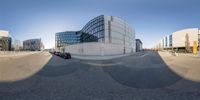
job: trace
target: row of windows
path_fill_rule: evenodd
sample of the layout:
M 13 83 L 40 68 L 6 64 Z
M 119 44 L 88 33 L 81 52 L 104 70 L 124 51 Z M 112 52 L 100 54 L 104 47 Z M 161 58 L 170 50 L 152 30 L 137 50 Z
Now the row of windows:
M 61 41 L 56 41 L 59 43 L 72 42 L 79 42 L 81 40 L 73 39 L 68 39 Z
M 99 21 L 103 21 L 104 19 L 104 17 L 103 16 L 99 16 L 91 20 L 86 24 L 82 30 L 85 30 L 88 26 L 92 27 L 90 26 L 94 24 L 94 23 L 98 23 Z
M 56 42 L 57 46 L 63 46 L 67 44 L 72 44 L 80 42 L 80 36 L 76 35 L 76 32 L 71 33 L 69 32 L 64 32 L 62 33 L 56 34 Z
M 97 27 L 93 29 L 88 32 L 84 32 L 90 34 L 94 34 L 100 31 L 103 31 L 103 26 L 98 26 L 100 27 Z
M 86 26 L 86 28 L 81 31 L 88 33 L 92 31 L 90 30 L 93 30 L 98 27 L 101 29 L 103 29 L 103 24 L 104 26 L 103 21 L 97 23 L 95 23 L 88 26 Z
M 172 35 L 170 35 L 169 38 L 169 46 L 172 47 Z
M 104 37 L 100 37 L 102 38 L 98 39 L 98 42 L 103 42 L 105 38 Z
M 81 38 L 73 37 L 62 37 L 55 39 L 58 40 L 62 40 L 71 39 L 75 40 L 73 39 L 79 39 Z
M 76 41 L 71 41 L 69 42 L 59 42 L 55 43 L 58 45 L 69 44 L 80 43 Z
M 61 36 L 56 36 L 56 38 L 76 38 L 81 36 L 73 35 L 63 35 Z
M 94 33 L 92 35 L 88 35 L 81 37 L 84 38 L 82 39 L 87 41 L 92 37 L 94 37 L 98 39 L 104 37 L 104 32 L 105 31 L 101 30 L 99 31 L 98 31 Z
M 60 36 L 56 36 L 56 38 L 63 37 L 77 37 L 77 35 L 58 35 Z

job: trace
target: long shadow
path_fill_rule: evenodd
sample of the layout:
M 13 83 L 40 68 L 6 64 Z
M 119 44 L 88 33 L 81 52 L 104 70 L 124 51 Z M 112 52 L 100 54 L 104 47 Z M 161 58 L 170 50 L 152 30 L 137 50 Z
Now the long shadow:
M 53 77 L 57 77 L 71 74 L 76 71 L 81 70 L 88 70 L 89 66 L 85 64 L 81 64 L 70 60 L 66 60 L 54 55 L 53 54 L 51 58 L 44 67 L 39 71 L 33 75 L 22 80 L 11 82 L 0 82 L 0 97 L 4 94 L 21 92 L 21 91 L 25 92 L 30 90 L 31 89 L 41 81 L 43 77 L 47 77 L 49 78 Z
M 37 75 L 49 77 L 56 77 L 70 74 L 83 67 L 81 67 L 81 66 L 76 63 L 69 61 L 65 61 L 67 60 L 57 57 L 59 56 L 51 55 L 53 56 L 41 71 L 38 72 Z
M 115 63 L 119 61 L 123 62 L 125 63 L 102 67 L 103 71 L 108 75 L 112 77 L 115 81 L 126 86 L 128 86 L 134 88 L 149 89 L 160 88 L 172 85 L 179 81 L 180 80 L 184 80 L 188 82 L 190 84 L 194 84 L 192 83 L 198 84 L 200 89 L 200 83 L 187 80 L 186 80 L 181 77 L 170 69 L 168 67 L 157 52 L 153 52 L 155 53 L 150 53 L 153 55 L 146 55 L 145 59 L 141 58 L 137 60 L 135 59 L 139 64 L 136 64 L 136 62 L 130 60 L 132 56 L 121 58 L 103 61 L 100 62 L 105 63 Z M 28 93 L 32 89 L 34 89 L 34 87 L 39 87 L 35 85 L 38 85 L 43 79 L 42 83 L 47 81 L 42 78 L 46 77 L 50 78 L 54 77 L 58 77 L 71 74 L 79 70 L 89 70 L 91 66 L 91 65 L 80 63 L 75 61 L 65 60 L 53 55 L 53 56 L 45 66 L 39 72 L 28 78 L 20 81 L 12 82 L 0 82 L 0 97 L 2 96 L 6 96 L 14 94 L 19 95 L 15 93 Z M 97 86 L 101 86 L 102 83 Z M 45 85 L 47 83 L 44 83 L 44 87 Z M 82 84 L 86 84 L 88 83 L 84 83 Z M 46 86 L 50 86 L 52 85 L 48 85 Z M 94 88 L 96 87 L 91 87 Z M 15 97 L 14 95 L 13 98 Z
M 125 57 L 125 59 L 116 59 L 112 61 L 114 62 L 123 60 L 127 63 L 126 64 L 116 65 L 115 66 L 103 67 L 104 71 L 113 78 L 113 79 L 122 84 L 130 87 L 147 89 L 154 88 L 159 88 L 169 86 L 175 83 L 183 78 L 175 73 L 170 69 L 169 68 L 157 52 L 150 52 L 151 55 L 147 55 L 144 60 L 141 56 L 141 59 L 140 59 L 136 61 L 140 64 L 135 64 L 135 62 L 133 61 L 127 61 Z

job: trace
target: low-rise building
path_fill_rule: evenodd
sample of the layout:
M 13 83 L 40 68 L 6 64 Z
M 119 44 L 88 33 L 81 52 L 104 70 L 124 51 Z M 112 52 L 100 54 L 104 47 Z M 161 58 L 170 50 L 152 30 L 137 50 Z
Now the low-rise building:
M 11 49 L 11 44 L 12 40 L 10 36 L 9 38 L 9 32 L 8 31 L 0 30 L 0 51 L 10 51 Z
M 172 50 L 181 51 L 185 52 L 185 51 L 189 52 L 193 52 L 193 48 L 196 43 L 198 47 L 199 46 L 200 36 L 199 29 L 197 28 L 187 28 L 189 29 L 185 29 L 174 32 L 164 37 L 160 40 L 157 42 L 156 47 L 157 49 L 162 50 Z
M 31 39 L 23 41 L 23 50 L 36 51 L 40 51 L 44 49 L 44 46 L 42 42 L 41 43 L 41 39 Z

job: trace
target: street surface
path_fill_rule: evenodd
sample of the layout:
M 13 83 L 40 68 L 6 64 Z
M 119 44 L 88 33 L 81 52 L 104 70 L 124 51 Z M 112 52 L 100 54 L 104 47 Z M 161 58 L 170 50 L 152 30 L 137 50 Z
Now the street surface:
M 2 58 L 0 56 L 0 100 L 200 100 L 200 58 L 194 57 L 182 56 L 184 55 L 176 56 L 172 56 L 171 54 L 164 52 L 147 52 L 137 53 L 131 56 L 125 57 L 109 60 L 100 61 L 82 60 L 73 59 L 69 60 L 65 60 L 59 57 L 50 54 L 46 52 L 37 53 L 25 56 Z

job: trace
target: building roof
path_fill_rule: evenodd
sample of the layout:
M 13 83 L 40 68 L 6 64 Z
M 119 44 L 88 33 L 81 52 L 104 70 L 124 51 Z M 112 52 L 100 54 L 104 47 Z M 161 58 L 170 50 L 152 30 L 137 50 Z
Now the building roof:
M 41 41 L 40 37 L 39 39 L 31 39 L 25 40 L 22 42 L 33 41 Z
M 9 37 L 9 32 L 4 30 L 0 30 L 0 37 Z
M 143 44 L 141 40 L 140 39 L 136 39 L 136 41 L 141 42 L 139 43 Z

